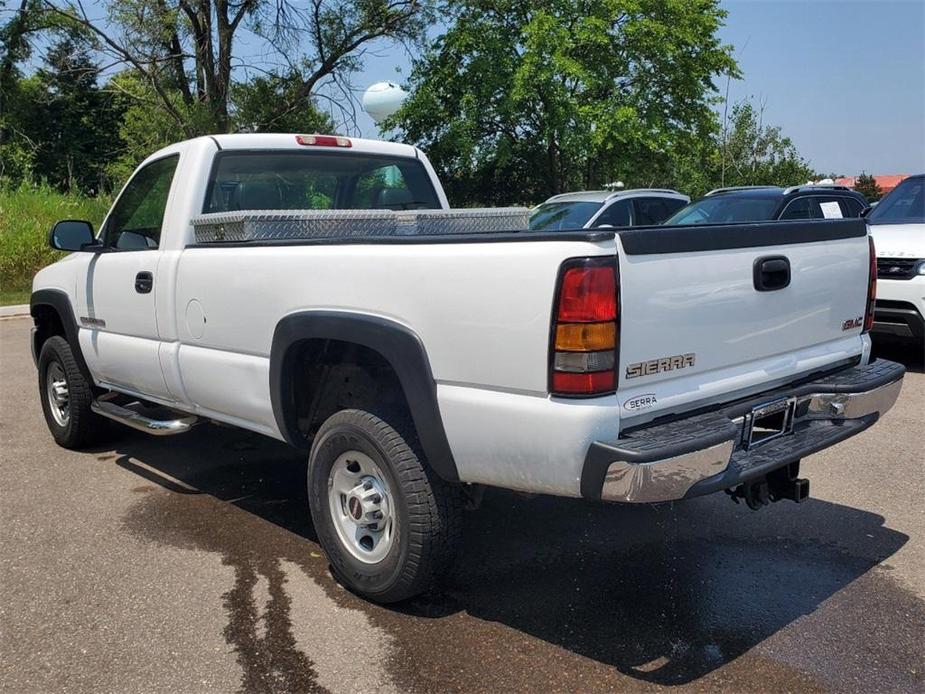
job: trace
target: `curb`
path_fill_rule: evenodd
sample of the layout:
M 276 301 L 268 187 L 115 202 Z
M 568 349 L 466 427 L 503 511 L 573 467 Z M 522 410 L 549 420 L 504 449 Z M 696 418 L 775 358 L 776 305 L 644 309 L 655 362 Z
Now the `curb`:
M 11 317 L 28 316 L 30 313 L 30 305 L 26 304 L 24 305 L 4 306 L 0 307 L 0 318 Z

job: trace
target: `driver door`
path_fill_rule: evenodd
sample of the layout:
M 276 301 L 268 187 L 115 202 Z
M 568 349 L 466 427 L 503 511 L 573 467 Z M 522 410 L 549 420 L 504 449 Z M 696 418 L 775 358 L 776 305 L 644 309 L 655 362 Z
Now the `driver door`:
M 112 209 L 101 232 L 104 249 L 90 260 L 86 277 L 78 288 L 78 300 L 81 348 L 92 372 L 103 384 L 121 390 L 171 400 L 159 362 L 159 337 L 156 319 L 154 282 L 158 263 L 162 255 L 158 250 L 164 217 L 179 155 L 170 155 L 147 164 L 132 177 Z

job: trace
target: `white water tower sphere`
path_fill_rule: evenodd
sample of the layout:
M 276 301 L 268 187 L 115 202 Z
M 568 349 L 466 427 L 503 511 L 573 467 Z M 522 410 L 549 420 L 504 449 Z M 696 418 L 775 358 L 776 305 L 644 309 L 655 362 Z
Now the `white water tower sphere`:
M 401 106 L 407 94 L 400 86 L 391 82 L 380 82 L 372 85 L 364 92 L 362 99 L 362 107 L 377 124 L 395 113 Z

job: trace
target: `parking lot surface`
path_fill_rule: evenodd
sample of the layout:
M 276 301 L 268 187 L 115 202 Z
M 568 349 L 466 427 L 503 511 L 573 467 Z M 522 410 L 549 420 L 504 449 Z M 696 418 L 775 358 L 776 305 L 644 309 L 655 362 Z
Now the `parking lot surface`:
M 374 607 L 343 590 L 332 580 L 310 524 L 304 486 L 305 460 L 283 445 L 239 430 L 206 424 L 179 438 L 159 439 L 125 430 L 106 447 L 78 453 L 55 447 L 42 419 L 28 345 L 29 319 L 0 321 L 0 690 L 5 692 L 596 691 L 702 690 L 759 691 L 922 691 L 925 687 L 925 461 L 925 381 L 920 358 L 905 350 L 886 353 L 911 366 L 899 402 L 881 423 L 855 438 L 804 461 L 801 474 L 811 480 L 811 500 L 801 505 L 783 501 L 755 513 L 719 494 L 674 505 L 623 507 L 490 491 L 480 510 L 467 514 L 462 550 L 456 570 L 436 593 L 395 608 Z

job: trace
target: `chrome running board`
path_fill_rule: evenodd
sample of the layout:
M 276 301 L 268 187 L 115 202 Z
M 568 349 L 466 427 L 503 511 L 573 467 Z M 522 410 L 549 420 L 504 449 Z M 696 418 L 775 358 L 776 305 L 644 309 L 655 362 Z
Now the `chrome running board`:
M 119 405 L 107 399 L 107 395 L 91 403 L 91 410 L 97 414 L 120 423 L 137 430 L 156 436 L 166 436 L 180 434 L 187 432 L 198 422 L 198 417 L 194 415 L 186 415 L 170 420 L 155 420 L 133 410 Z

